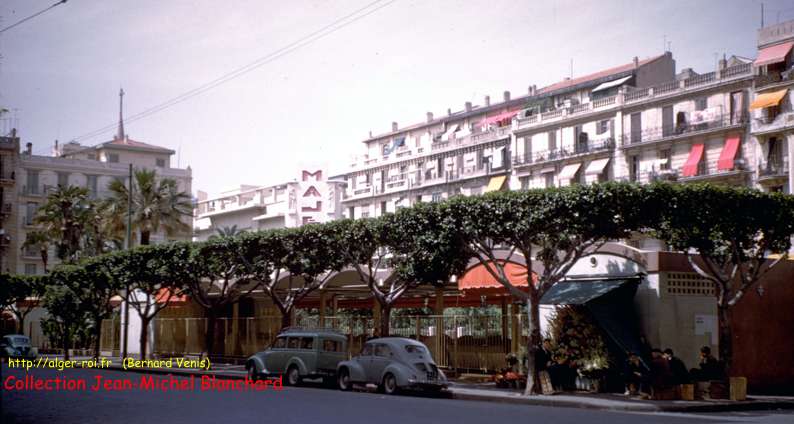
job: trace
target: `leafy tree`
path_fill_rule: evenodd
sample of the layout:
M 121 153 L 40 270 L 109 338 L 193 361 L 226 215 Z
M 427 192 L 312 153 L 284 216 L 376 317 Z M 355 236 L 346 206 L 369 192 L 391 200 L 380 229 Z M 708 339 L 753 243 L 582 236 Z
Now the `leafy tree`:
M 151 234 L 163 229 L 168 236 L 173 236 L 179 234 L 188 234 L 191 226 L 182 220 L 192 215 L 192 208 L 190 197 L 187 193 L 178 191 L 177 182 L 170 178 L 163 178 L 158 180 L 155 171 L 143 169 L 134 171 L 132 202 L 132 230 L 138 234 L 140 246 L 150 244 Z M 116 229 L 116 233 L 122 233 L 126 227 L 128 209 L 129 189 L 122 180 L 114 180 L 107 187 L 112 193 L 112 199 L 107 211 L 114 219 L 112 226 Z
M 73 276 L 74 268 L 70 267 L 56 267 L 46 278 L 50 279 L 41 302 L 48 311 L 48 317 L 42 320 L 42 328 L 47 336 L 63 349 L 65 361 L 70 359 L 69 351 L 74 345 L 74 339 L 89 323 L 89 318 L 83 307 L 85 303 L 81 297 L 81 293 L 75 287 Z
M 44 293 L 47 281 L 44 277 L 40 276 L 16 275 L 0 274 L 0 310 L 10 309 L 17 319 L 17 333 L 24 334 L 24 323 L 26 316 L 39 304 L 39 299 Z
M 580 258 L 596 250 L 608 240 L 624 237 L 640 225 L 640 215 L 635 207 L 640 199 L 640 188 L 633 185 L 610 183 L 600 185 L 578 186 L 556 189 L 490 193 L 482 197 L 456 198 L 442 206 L 447 216 L 458 217 L 457 225 L 459 233 L 466 238 L 467 255 L 474 258 L 515 297 L 524 301 L 527 305 L 529 338 L 527 349 L 529 375 L 526 394 L 534 394 L 541 391 L 534 359 L 541 342 L 539 308 L 540 298 L 561 280 Z M 524 268 L 522 288 L 513 284 L 505 269 L 507 262 L 513 262 Z M 540 265 L 537 275 L 532 270 L 533 260 Z M 506 252 L 506 257 L 499 257 L 499 250 Z
M 26 237 L 21 247 L 23 251 L 32 247 L 38 249 L 43 264 L 44 272 L 48 273 L 49 253 L 50 246 L 52 241 L 53 233 L 44 229 L 38 229 L 26 232 Z
M 655 234 L 677 250 L 683 251 L 694 270 L 713 284 L 717 303 L 719 334 L 719 354 L 729 376 L 732 367 L 734 338 L 732 333 L 733 307 L 754 288 L 764 275 L 786 258 L 791 245 L 791 237 L 794 232 L 794 201 L 791 196 L 778 193 L 766 193 L 750 189 L 740 189 L 706 185 L 669 185 L 659 184 L 649 188 L 653 196 L 666 201 L 668 206 L 658 211 L 661 218 L 655 227 Z M 782 253 L 774 260 L 768 255 L 774 252 Z
M 74 289 L 80 296 L 82 308 L 90 319 L 94 332 L 92 337 L 94 344 L 93 349 L 95 358 L 99 358 L 103 321 L 112 315 L 115 307 L 112 302 L 113 298 L 118 295 L 122 287 L 119 281 L 111 277 L 111 270 L 103 257 L 95 257 L 87 260 L 79 266 L 70 267 L 69 271 L 70 281 L 73 285 Z

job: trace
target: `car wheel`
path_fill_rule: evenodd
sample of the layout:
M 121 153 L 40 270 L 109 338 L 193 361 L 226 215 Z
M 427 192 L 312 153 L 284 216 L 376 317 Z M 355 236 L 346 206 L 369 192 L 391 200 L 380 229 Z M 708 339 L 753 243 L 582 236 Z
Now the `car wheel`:
M 385 394 L 392 395 L 398 393 L 399 389 L 397 385 L 396 377 L 392 373 L 387 373 L 384 377 L 381 386 L 382 390 Z
M 290 386 L 297 386 L 300 382 L 300 376 L 298 367 L 293 365 L 287 371 L 286 380 L 286 384 Z
M 338 386 L 340 390 L 345 391 L 349 391 L 352 387 L 352 383 L 350 379 L 350 375 L 348 370 L 343 368 L 339 372 L 337 379 Z
M 259 376 L 258 371 L 257 373 L 256 365 L 253 363 L 249 363 L 247 367 L 247 376 L 249 380 L 253 380 L 254 381 L 258 380 Z

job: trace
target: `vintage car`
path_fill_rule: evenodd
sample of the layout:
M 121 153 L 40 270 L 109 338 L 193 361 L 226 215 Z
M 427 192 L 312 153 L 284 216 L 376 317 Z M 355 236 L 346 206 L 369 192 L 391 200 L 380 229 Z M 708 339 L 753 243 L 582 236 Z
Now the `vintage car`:
M 397 337 L 376 338 L 365 343 L 360 354 L 350 360 L 339 363 L 337 374 L 337 383 L 340 390 L 350 390 L 354 384 L 375 384 L 383 392 L 387 394 L 394 394 L 403 389 L 423 389 L 431 391 L 441 391 L 447 387 L 447 379 L 443 372 L 438 368 L 426 346 L 420 342 L 412 339 Z
M 33 359 L 37 358 L 38 354 L 37 348 L 31 346 L 30 340 L 26 335 L 13 334 L 3 336 L 0 340 L 0 357 L 14 358 Z
M 279 375 L 284 375 L 284 384 L 291 385 L 297 385 L 305 378 L 322 378 L 329 385 L 333 384 L 336 374 L 338 363 L 347 358 L 347 338 L 343 334 L 327 329 L 316 330 L 297 328 L 287 328 L 279 334 L 268 348 L 249 357 L 246 361 L 246 369 L 249 378 L 254 379 Z

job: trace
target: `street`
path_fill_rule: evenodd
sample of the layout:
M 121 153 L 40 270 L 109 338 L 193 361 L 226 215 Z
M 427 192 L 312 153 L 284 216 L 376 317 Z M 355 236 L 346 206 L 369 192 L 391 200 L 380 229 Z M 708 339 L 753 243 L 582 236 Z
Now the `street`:
M 6 383 L 11 375 L 17 382 L 25 380 L 25 372 L 16 369 L 12 370 L 3 365 L 2 422 L 20 424 L 47 422 L 70 423 L 105 423 L 114 422 L 137 423 L 192 423 L 265 421 L 283 423 L 322 423 L 375 421 L 379 423 L 425 423 L 452 422 L 456 424 L 482 422 L 485 416 L 491 422 L 528 422 L 580 423 L 587 422 L 635 423 L 641 420 L 644 424 L 667 423 L 762 422 L 766 423 L 791 422 L 792 416 L 770 413 L 750 413 L 725 415 L 691 414 L 642 414 L 580 409 L 543 407 L 410 396 L 386 396 L 372 393 L 344 392 L 317 387 L 286 388 L 282 391 L 201 391 L 198 385 L 191 391 L 108 390 L 104 387 L 97 391 L 90 390 L 99 374 L 104 381 L 139 381 L 144 374 L 75 369 L 62 372 L 46 369 L 34 369 L 29 374 L 36 379 L 53 379 L 59 376 L 72 381 L 86 380 L 87 391 L 6 390 Z M 154 376 L 155 379 L 170 380 L 165 376 Z M 179 378 L 184 385 L 186 378 Z

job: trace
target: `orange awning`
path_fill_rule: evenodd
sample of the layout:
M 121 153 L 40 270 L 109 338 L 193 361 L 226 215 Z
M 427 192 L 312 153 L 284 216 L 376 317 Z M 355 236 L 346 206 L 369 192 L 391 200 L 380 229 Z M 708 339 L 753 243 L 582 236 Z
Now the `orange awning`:
M 503 291 L 507 294 L 507 289 L 499 282 L 496 279 L 483 264 L 478 264 L 467 271 L 462 277 L 458 279 L 458 289 L 462 291 L 469 290 L 484 290 Z M 526 276 L 526 267 L 513 262 L 499 261 L 499 263 L 504 264 L 504 270 L 507 277 L 511 284 L 516 287 L 527 287 Z M 537 283 L 537 276 L 534 272 L 532 276 L 533 283 Z
M 788 42 L 764 48 L 760 50 L 758 56 L 754 62 L 754 66 L 761 66 L 783 62 L 788 54 L 794 46 L 794 42 Z
M 691 177 L 697 175 L 698 165 L 702 157 L 704 149 L 704 143 L 693 145 L 686 162 L 683 167 L 682 172 L 683 177 Z
M 736 155 L 740 144 L 740 136 L 732 136 L 726 139 L 723 149 L 718 160 L 717 169 L 721 171 L 728 171 L 733 169 Z
M 171 303 L 169 304 L 183 303 L 187 302 L 188 298 L 187 295 L 175 295 L 170 289 L 164 288 L 159 290 L 155 297 L 155 302 L 158 303 Z
M 757 109 L 770 107 L 779 105 L 782 99 L 787 95 L 788 89 L 782 89 L 782 90 L 771 92 L 765 93 L 761 93 L 757 95 L 755 100 L 750 104 L 749 110 L 753 110 Z

